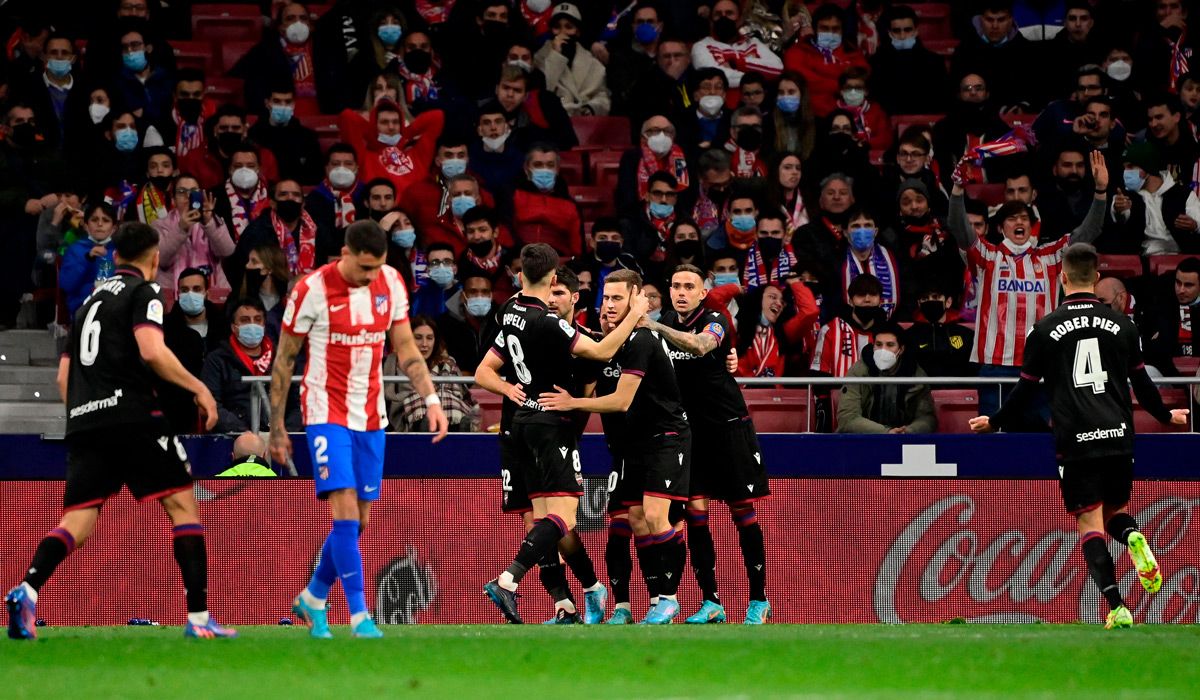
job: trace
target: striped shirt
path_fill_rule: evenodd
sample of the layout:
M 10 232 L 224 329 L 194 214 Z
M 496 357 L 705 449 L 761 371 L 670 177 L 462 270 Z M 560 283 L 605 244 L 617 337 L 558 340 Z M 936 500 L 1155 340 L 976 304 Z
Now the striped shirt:
M 387 426 L 386 410 L 381 378 L 384 349 L 389 329 L 395 324 L 408 321 L 409 303 L 404 284 L 398 272 L 389 266 L 383 266 L 380 273 L 367 287 L 350 287 L 339 271 L 336 260 L 308 274 L 299 281 L 289 296 L 283 319 L 283 330 L 307 339 L 308 357 L 301 389 L 301 402 L 306 425 L 334 424 L 358 431 L 379 431 Z
M 979 301 L 977 319 L 978 327 L 970 361 L 982 364 L 1018 367 L 1022 364 L 1026 339 L 1035 322 L 1055 309 L 1059 293 L 1059 279 L 1064 251 L 1072 239 L 1068 234 L 1055 241 L 1031 248 L 1023 254 L 1015 255 L 1004 246 L 993 244 L 980 237 L 969 250 L 968 260 L 976 276 Z
M 859 330 L 840 317 L 830 321 L 820 329 L 810 369 L 835 377 L 842 377 L 848 375 L 850 369 L 860 357 L 864 347 L 873 343 L 872 334 Z

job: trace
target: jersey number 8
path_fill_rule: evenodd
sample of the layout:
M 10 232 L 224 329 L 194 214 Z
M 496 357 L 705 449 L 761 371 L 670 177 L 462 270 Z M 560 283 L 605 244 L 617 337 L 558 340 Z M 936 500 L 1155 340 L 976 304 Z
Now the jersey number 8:
M 510 357 L 519 382 L 526 385 L 530 384 L 532 380 L 532 376 L 528 366 L 524 363 L 525 357 L 519 338 L 509 334 L 507 337 L 507 345 Z
M 99 355 L 100 343 L 101 324 L 96 318 L 97 312 L 103 302 L 97 302 L 90 309 L 84 321 L 81 333 L 79 355 L 81 363 L 85 366 L 92 366 Z
M 1102 367 L 1098 338 L 1085 338 L 1076 345 L 1076 351 L 1073 368 L 1073 380 L 1076 388 L 1091 388 L 1094 394 L 1101 394 L 1106 392 L 1105 384 L 1108 378 L 1108 373 Z

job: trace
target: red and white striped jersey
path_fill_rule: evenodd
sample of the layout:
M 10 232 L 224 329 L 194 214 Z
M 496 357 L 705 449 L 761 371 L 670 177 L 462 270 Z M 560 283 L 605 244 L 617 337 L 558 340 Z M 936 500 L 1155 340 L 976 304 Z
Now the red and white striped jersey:
M 389 329 L 396 323 L 408 322 L 409 302 L 401 275 L 386 264 L 372 283 L 364 287 L 351 287 L 339 273 L 336 260 L 304 276 L 290 293 L 283 319 L 283 331 L 307 338 L 307 363 L 301 387 L 301 402 L 306 425 L 333 424 L 359 431 L 381 430 L 388 425 L 381 379 L 383 355 Z
M 1056 241 L 1031 248 L 1023 254 L 1015 255 L 1004 246 L 993 244 L 980 237 L 968 252 L 968 260 L 975 272 L 977 283 L 978 307 L 976 340 L 970 361 L 982 364 L 1020 367 L 1022 363 L 1026 338 L 1035 323 L 1055 308 L 1059 292 L 1059 279 L 1064 251 L 1070 242 L 1070 235 L 1065 235 Z
M 861 356 L 864 347 L 873 343 L 873 337 L 871 333 L 861 331 L 839 316 L 820 328 L 810 369 L 835 377 L 842 377 L 848 375 L 850 369 Z

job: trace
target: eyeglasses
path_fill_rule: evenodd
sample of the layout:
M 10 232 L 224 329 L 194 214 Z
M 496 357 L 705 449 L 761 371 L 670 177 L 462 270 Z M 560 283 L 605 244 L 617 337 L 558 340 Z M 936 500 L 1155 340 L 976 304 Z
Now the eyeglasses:
M 448 260 L 441 259 L 437 260 L 427 260 L 427 267 L 431 268 L 440 267 L 453 267 L 455 263 L 453 260 Z
M 201 192 L 202 190 L 198 188 L 176 188 L 176 196 L 185 197 L 189 196 L 195 192 Z
M 673 137 L 675 133 L 673 128 L 653 127 L 649 127 L 643 131 L 643 136 L 649 137 L 664 134 Z
M 897 152 L 897 159 L 904 160 L 912 160 L 922 158 L 926 156 L 926 153 L 922 151 L 902 151 Z
M 658 198 L 678 198 L 678 193 L 672 190 L 651 190 L 649 194 L 653 197 Z
M 125 51 L 137 51 L 145 49 L 145 43 L 141 41 L 132 41 L 134 42 L 122 43 L 121 48 Z

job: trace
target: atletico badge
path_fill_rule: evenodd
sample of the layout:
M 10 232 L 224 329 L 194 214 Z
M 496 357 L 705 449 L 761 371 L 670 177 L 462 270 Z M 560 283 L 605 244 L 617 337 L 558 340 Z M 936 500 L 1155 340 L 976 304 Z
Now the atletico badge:
M 328 480 L 329 476 L 329 470 L 327 466 L 320 466 L 318 472 L 319 470 L 319 475 L 321 480 Z
M 388 303 L 388 295 L 375 295 L 374 300 L 376 315 L 384 315 L 387 313 Z

